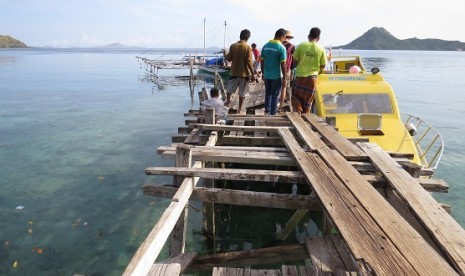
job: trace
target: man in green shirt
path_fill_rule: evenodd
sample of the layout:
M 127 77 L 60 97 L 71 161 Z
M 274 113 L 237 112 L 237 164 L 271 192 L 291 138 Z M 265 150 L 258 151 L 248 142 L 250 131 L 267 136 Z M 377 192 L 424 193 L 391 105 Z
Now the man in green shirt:
M 316 43 L 320 40 L 321 29 L 315 27 L 310 30 L 307 42 L 303 42 L 298 45 L 293 55 L 294 64 L 296 65 L 296 77 L 294 83 L 292 97 L 291 99 L 293 110 L 301 114 L 310 112 L 314 97 L 314 92 L 316 88 L 316 80 L 318 75 L 324 68 L 326 64 L 326 57 L 324 48 Z

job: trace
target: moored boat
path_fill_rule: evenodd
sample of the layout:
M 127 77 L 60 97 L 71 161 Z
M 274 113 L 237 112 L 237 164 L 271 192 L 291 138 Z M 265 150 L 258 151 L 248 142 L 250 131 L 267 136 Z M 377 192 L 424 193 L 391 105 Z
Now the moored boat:
M 440 134 L 432 127 L 419 118 L 411 115 L 405 115 L 404 121 L 399 110 L 393 89 L 384 79 L 376 67 L 367 72 L 358 56 L 333 57 L 317 80 L 317 90 L 315 94 L 314 111 L 319 117 L 327 117 L 334 125 L 342 135 L 348 138 L 365 140 L 376 143 L 386 151 L 393 153 L 399 153 L 407 157 L 410 161 L 419 165 L 424 169 L 428 169 L 432 172 L 437 166 L 441 158 L 444 147 L 444 143 Z

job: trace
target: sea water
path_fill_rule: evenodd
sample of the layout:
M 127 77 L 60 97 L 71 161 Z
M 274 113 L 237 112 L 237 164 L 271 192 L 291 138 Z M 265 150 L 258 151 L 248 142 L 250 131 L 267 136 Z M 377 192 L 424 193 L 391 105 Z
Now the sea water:
M 143 183 L 171 184 L 171 177 L 145 176 L 144 169 L 151 166 L 172 166 L 173 162 L 156 154 L 156 147 L 170 145 L 171 138 L 184 123 L 183 113 L 198 106 L 197 98 L 190 94 L 188 83 L 177 79 L 177 75 L 188 75 L 188 70 L 162 70 L 160 86 L 155 86 L 142 77 L 146 67 L 138 63 L 135 57 L 143 51 L 131 49 L 112 50 L 98 49 L 26 49 L 22 50 L 0 50 L 0 275 L 120 275 L 137 249 L 168 205 L 170 200 L 142 195 Z M 342 54 L 356 54 L 362 56 L 366 67 L 377 66 L 396 93 L 401 111 L 419 116 L 434 125 L 443 136 L 446 144 L 445 154 L 434 177 L 446 179 L 450 186 L 449 194 L 433 194 L 437 200 L 452 205 L 452 215 L 465 227 L 465 174 L 462 169 L 465 164 L 465 108 L 465 54 L 459 52 L 382 51 L 343 51 Z M 192 207 L 188 243 L 188 251 L 201 250 L 203 238 L 200 234 L 199 211 Z M 145 57 L 154 58 L 173 52 L 167 51 L 144 51 Z

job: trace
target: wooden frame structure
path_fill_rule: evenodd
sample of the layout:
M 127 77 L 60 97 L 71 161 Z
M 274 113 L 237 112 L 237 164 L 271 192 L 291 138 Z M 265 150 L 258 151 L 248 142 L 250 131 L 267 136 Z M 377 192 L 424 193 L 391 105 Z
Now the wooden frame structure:
M 313 115 L 299 116 L 296 112 L 277 116 L 263 116 L 259 110 L 253 115 L 229 115 L 227 125 L 216 125 L 214 110 L 207 110 L 205 115 L 193 110 L 184 115 L 195 119 L 186 121 L 187 127 L 179 129 L 179 135 L 173 137 L 173 145 L 159 148 L 158 153 L 175 159 L 175 167 L 151 167 L 146 169 L 146 175 L 174 175 L 173 185 L 146 184 L 143 189 L 146 195 L 172 198 L 171 203 L 133 257 L 123 275 L 179 275 L 183 273 L 210 272 L 214 275 L 465 275 L 465 230 L 447 213 L 447 208 L 434 200 L 430 192 L 447 192 L 448 186 L 445 181 L 428 177 L 431 173 L 409 163 L 410 155 L 399 153 L 387 153 L 375 145 L 365 142 L 354 143 L 343 137 L 333 128 Z M 337 234 L 326 231 L 324 236 L 309 238 L 302 244 L 282 244 L 277 246 L 201 256 L 195 252 L 184 253 L 187 206 L 189 200 L 204 201 L 205 229 L 215 235 L 214 208 L 214 203 L 289 209 L 297 210 L 276 238 L 282 241 L 309 210 L 324 211 L 328 228 L 337 228 Z M 197 187 L 200 178 L 208 180 L 248 181 L 263 184 L 277 182 L 287 185 L 306 185 L 313 192 L 308 194 L 284 194 L 217 188 L 210 182 L 201 187 Z M 287 170 L 241 169 L 211 167 L 211 162 L 256 165 L 274 165 L 288 168 Z M 170 256 L 167 260 L 156 260 L 167 239 L 169 240 Z M 286 262 L 300 261 L 300 265 L 290 265 Z M 275 264 L 266 269 L 261 268 L 271 264 Z

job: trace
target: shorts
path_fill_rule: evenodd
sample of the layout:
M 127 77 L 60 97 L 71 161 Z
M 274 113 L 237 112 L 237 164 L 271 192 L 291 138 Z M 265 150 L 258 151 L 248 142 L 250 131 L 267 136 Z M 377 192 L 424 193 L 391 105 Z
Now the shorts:
M 248 78 L 238 77 L 230 77 L 227 83 L 227 93 L 230 94 L 234 94 L 239 87 L 239 93 L 238 93 L 240 97 L 245 97 L 245 95 L 248 91 L 248 85 L 249 81 Z

